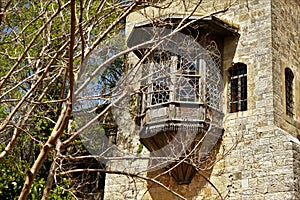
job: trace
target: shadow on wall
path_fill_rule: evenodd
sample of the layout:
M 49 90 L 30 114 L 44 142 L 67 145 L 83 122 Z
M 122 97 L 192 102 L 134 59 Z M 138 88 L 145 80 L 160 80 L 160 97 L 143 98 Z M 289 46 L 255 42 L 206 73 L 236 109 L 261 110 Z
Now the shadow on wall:
M 219 141 L 208 158 L 199 165 L 197 171 L 189 184 L 179 184 L 175 179 L 170 172 L 163 174 L 168 170 L 167 167 L 153 171 L 147 173 L 147 177 L 153 178 L 164 185 L 171 190 L 179 194 L 188 199 L 193 199 L 203 193 L 207 198 L 212 197 L 217 197 L 217 193 L 207 180 L 209 180 L 218 154 L 220 150 L 221 140 Z M 148 180 L 147 187 L 149 194 L 153 200 L 169 199 L 174 200 L 181 199 L 165 189 L 161 186 Z M 147 197 L 142 199 L 148 199 Z

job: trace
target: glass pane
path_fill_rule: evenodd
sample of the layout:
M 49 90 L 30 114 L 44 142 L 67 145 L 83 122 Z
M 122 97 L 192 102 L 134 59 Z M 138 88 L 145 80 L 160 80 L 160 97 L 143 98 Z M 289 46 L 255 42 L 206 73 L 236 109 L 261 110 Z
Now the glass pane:
M 247 101 L 242 101 L 241 104 L 241 111 L 243 111 L 247 110 Z
M 243 100 L 247 99 L 247 77 L 245 76 L 243 77 L 241 77 L 241 98 L 239 99 Z
M 230 87 L 231 85 L 230 98 L 231 102 L 235 102 L 238 101 L 239 97 L 238 99 L 238 79 L 232 79 L 230 85 L 231 83 Z
M 185 101 L 189 101 L 194 102 L 198 100 L 199 94 L 199 77 L 189 77 L 186 76 L 182 77 L 178 77 L 178 84 L 176 87 L 176 100 Z

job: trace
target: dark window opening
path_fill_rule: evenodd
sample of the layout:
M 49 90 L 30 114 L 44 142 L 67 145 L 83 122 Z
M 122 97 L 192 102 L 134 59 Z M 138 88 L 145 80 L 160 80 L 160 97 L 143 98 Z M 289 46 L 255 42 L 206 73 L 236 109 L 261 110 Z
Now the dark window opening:
M 229 104 L 230 112 L 234 112 L 243 111 L 247 110 L 247 65 L 246 65 L 242 63 L 236 63 L 229 71 L 229 81 L 230 87 L 229 96 L 230 100 Z
M 293 111 L 294 107 L 293 94 L 293 84 L 294 76 L 292 71 L 288 68 L 286 68 L 285 71 L 285 86 L 286 104 L 286 113 L 289 117 L 293 117 L 294 115 Z
M 157 83 L 153 83 L 153 92 L 151 101 L 151 105 L 154 105 L 168 102 L 170 98 L 170 94 L 169 87 L 160 83 L 165 83 L 163 82 L 155 82 Z

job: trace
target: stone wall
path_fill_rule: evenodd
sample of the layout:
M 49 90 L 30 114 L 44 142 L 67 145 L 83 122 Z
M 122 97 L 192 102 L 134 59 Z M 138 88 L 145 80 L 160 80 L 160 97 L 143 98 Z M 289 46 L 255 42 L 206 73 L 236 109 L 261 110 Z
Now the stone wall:
M 137 177 L 126 175 L 126 173 L 130 174 L 134 174 L 141 171 L 147 167 L 147 160 L 142 160 L 124 159 L 122 160 L 111 161 L 106 165 L 108 171 L 115 172 L 123 172 L 123 175 L 111 173 L 112 174 L 106 174 L 106 178 L 104 195 L 104 199 L 110 200 L 114 200 L 116 199 L 120 200 L 137 199 L 143 199 L 145 196 L 145 192 L 148 185 L 146 181 Z M 145 173 L 139 173 L 140 176 L 145 176 Z
M 227 12 L 216 15 L 222 20 L 239 27 L 239 38 L 232 38 L 225 41 L 224 46 L 224 68 L 225 102 L 224 111 L 226 115 L 224 125 L 225 131 L 222 142 L 219 147 L 217 156 L 220 160 L 212 168 L 201 171 L 197 174 L 189 185 L 177 185 L 172 177 L 167 174 L 158 179 L 166 186 L 189 199 L 218 199 L 216 190 L 202 177 L 208 178 L 219 190 L 224 198 L 234 199 L 300 199 L 300 156 L 300 143 L 296 137 L 299 133 L 300 83 L 300 71 L 299 66 L 300 50 L 299 37 L 300 29 L 299 4 L 297 0 L 284 1 L 278 0 L 246 0 L 234 5 Z M 228 103 L 227 99 L 228 91 L 228 69 L 232 66 L 232 62 L 241 62 L 247 64 L 248 111 L 233 113 L 228 113 Z M 190 3 L 173 4 L 169 9 L 157 10 L 153 8 L 143 9 L 129 16 L 127 20 L 127 33 L 129 33 L 134 25 L 145 20 L 147 16 L 160 16 L 168 14 L 181 14 L 188 13 L 194 4 Z M 284 82 L 284 69 L 287 65 L 293 70 L 295 77 L 295 119 L 289 119 L 285 114 Z M 105 199 L 134 199 L 134 195 L 127 198 L 122 196 L 122 190 L 118 189 L 118 185 L 122 185 L 124 190 L 133 191 L 134 185 L 126 176 L 121 179 L 119 175 L 109 175 L 107 179 Z M 140 182 L 137 189 L 138 193 L 137 199 L 178 199 L 174 195 L 152 182 Z M 195 13 L 200 15 L 216 10 L 225 6 L 227 1 L 214 1 L 205 0 Z M 148 177 L 152 177 L 163 172 L 159 170 L 147 174 Z
M 289 132 L 296 137 L 299 135 L 300 121 L 300 60 L 299 62 L 300 54 L 300 4 L 298 0 L 285 1 L 273 0 L 272 7 L 272 34 L 273 68 L 274 96 L 275 118 L 276 125 Z M 294 118 L 288 117 L 286 114 L 285 86 L 284 69 L 289 68 L 294 72 L 294 114 L 295 114 Z

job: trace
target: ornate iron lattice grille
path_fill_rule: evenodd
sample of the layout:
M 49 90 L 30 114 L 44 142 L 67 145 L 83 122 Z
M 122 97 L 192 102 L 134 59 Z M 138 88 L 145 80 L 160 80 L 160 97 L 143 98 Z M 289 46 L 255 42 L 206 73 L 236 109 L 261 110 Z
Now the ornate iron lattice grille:
M 294 76 L 292 71 L 288 68 L 286 68 L 285 71 L 285 84 L 286 102 L 286 114 L 291 117 L 295 116 L 294 115 L 293 110 L 294 105 L 293 96 L 293 82 Z
M 169 53 L 161 52 L 154 52 L 146 61 L 142 66 L 142 75 L 140 99 L 140 108 L 143 112 L 148 106 L 153 105 L 169 102 L 171 99 L 172 88 L 171 87 L 171 79 L 170 75 L 171 67 L 171 57 Z
M 178 101 L 199 102 L 200 90 L 200 77 L 199 66 L 197 61 L 193 62 L 189 62 L 181 57 L 178 57 L 177 62 L 177 68 L 175 82 L 175 90 L 176 88 L 175 96 L 175 100 Z
M 198 58 L 191 62 L 182 57 L 169 52 L 159 52 L 159 51 L 152 53 L 147 62 L 143 64 L 142 72 L 143 80 L 142 85 L 148 89 L 144 90 L 147 96 L 142 99 L 147 99 L 147 106 L 165 103 L 173 101 L 196 102 L 205 102 L 209 105 L 219 110 L 222 109 L 221 94 L 223 82 L 222 81 L 222 68 L 221 53 L 216 43 L 213 40 L 207 49 L 208 53 Z
M 153 61 L 151 65 L 149 65 L 151 70 L 152 74 L 149 74 L 151 78 L 151 87 L 152 87 L 150 91 L 151 93 L 151 105 L 154 105 L 168 102 L 170 99 L 170 94 L 171 90 L 170 85 L 171 84 L 170 73 L 172 62 L 172 57 L 170 53 L 162 52 L 155 52 L 153 56 Z
M 230 103 L 229 108 L 230 106 L 230 112 L 235 112 L 247 110 L 247 67 L 246 65 L 241 63 L 236 63 L 229 71 L 229 77 L 230 99 Z
M 220 109 L 222 108 L 221 101 L 221 96 L 220 92 L 222 91 L 222 68 L 221 53 L 215 41 L 212 41 L 208 47 L 207 50 L 209 55 L 206 60 L 205 58 L 206 66 L 206 82 L 205 80 L 206 86 L 206 96 L 205 101 L 206 99 L 207 104 L 215 108 Z

